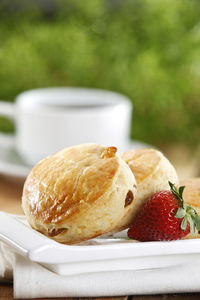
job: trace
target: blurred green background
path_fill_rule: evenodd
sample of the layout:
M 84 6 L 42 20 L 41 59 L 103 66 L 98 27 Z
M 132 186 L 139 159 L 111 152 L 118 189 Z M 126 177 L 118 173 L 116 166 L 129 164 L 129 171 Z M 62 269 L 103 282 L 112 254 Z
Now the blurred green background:
M 13 101 L 16 95 L 25 90 L 39 87 L 56 86 L 71 86 L 94 87 L 112 90 L 125 94 L 132 100 L 134 107 L 132 126 L 132 138 L 140 140 L 156 145 L 179 143 L 194 148 L 198 146 L 200 134 L 200 1 L 196 0 L 112 0 L 83 0 L 32 1 L 0 0 L 0 98 L 9 101 Z M 13 125 L 4 118 L 0 118 L 0 131 L 13 131 Z

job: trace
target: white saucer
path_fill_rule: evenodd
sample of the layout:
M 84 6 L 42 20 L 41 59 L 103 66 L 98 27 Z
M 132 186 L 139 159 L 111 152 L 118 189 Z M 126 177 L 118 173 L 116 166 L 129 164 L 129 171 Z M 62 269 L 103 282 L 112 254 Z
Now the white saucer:
M 8 176 L 13 178 L 14 179 L 20 179 L 24 180 L 26 178 L 30 171 L 32 167 L 26 164 L 17 152 L 14 147 L 14 142 L 12 136 L 6 136 L 2 134 L 0 134 L 0 174 Z M 146 144 L 139 141 L 129 141 L 122 151 L 124 151 L 132 149 L 137 149 L 141 148 L 150 147 L 150 146 Z
M 20 179 L 24 180 L 29 173 L 31 169 L 31 166 L 26 165 L 26 164 L 14 148 L 14 141 L 12 137 L 13 136 L 5 136 L 2 134 L 0 134 L 0 174 L 11 177 L 14 179 Z

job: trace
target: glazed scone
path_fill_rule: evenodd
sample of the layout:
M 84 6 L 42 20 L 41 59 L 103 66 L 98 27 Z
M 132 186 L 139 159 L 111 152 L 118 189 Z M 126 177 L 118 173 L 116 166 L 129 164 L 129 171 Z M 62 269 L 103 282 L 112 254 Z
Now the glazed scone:
M 136 182 L 133 174 L 128 166 L 116 153 L 116 147 L 106 147 L 95 144 L 84 144 L 65 149 L 41 161 L 33 168 L 26 180 L 23 191 L 22 202 L 22 206 L 29 224 L 35 229 L 49 237 L 59 242 L 69 244 L 78 243 L 101 235 L 107 233 L 126 228 L 130 222 L 130 211 L 134 205 L 136 190 Z
M 200 178 L 188 178 L 190 179 L 180 180 L 179 186 L 185 186 L 185 188 L 183 192 L 183 198 L 187 204 L 192 206 L 197 212 L 197 213 L 200 217 Z M 194 235 L 191 234 L 191 233 L 186 236 L 185 239 L 189 239 L 200 238 L 200 234 L 196 231 Z
M 169 190 L 170 188 L 168 182 L 169 180 L 176 185 L 178 184 L 178 177 L 175 169 L 169 161 L 160 151 L 153 149 L 141 149 L 137 150 L 133 150 L 123 153 L 121 156 L 128 165 L 132 171 L 135 177 L 137 184 L 137 193 L 133 208 L 132 221 L 149 198 L 155 193 L 162 190 Z

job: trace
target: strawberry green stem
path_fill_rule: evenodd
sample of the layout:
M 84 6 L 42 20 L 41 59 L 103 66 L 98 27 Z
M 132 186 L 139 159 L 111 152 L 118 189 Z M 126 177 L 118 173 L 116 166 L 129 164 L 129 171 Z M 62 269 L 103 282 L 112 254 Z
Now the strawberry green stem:
M 183 197 L 183 193 L 185 186 L 181 186 L 178 190 L 175 185 L 169 181 L 169 184 L 171 191 L 179 201 L 180 202 L 180 206 L 177 211 L 175 217 L 178 218 L 182 218 L 181 227 L 182 230 L 185 231 L 188 223 L 189 223 L 190 228 L 190 232 L 194 235 L 196 227 L 197 231 L 200 231 L 200 216 L 198 216 L 197 212 L 191 205 L 187 205 L 184 200 Z

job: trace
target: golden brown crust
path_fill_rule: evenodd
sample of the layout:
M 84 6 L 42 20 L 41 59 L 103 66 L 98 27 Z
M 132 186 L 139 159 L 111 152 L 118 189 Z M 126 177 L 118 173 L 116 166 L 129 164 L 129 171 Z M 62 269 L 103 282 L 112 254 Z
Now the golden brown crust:
M 155 193 L 159 191 L 169 189 L 168 180 L 176 184 L 178 183 L 178 177 L 176 171 L 172 165 L 163 154 L 159 151 L 154 149 L 149 148 L 147 149 L 143 149 L 133 150 L 123 153 L 121 157 L 123 158 L 128 165 L 133 173 L 135 177 L 137 185 L 137 192 L 132 212 L 132 223 L 142 208 L 151 196 Z
M 123 153 L 121 157 L 124 159 L 131 169 L 136 179 L 136 182 L 139 183 L 145 180 L 148 176 L 152 174 L 159 164 L 161 159 L 160 155 L 158 151 L 153 149 L 140 149 L 138 150 L 133 150 Z
M 33 168 L 25 183 L 22 198 L 22 205 L 29 224 L 35 229 L 58 242 L 69 244 L 78 243 L 95 237 L 104 234 L 127 228 L 130 223 L 131 214 L 130 213 L 133 209 L 136 192 L 136 182 L 133 174 L 128 166 L 116 153 L 116 147 L 106 147 L 95 144 L 83 144 L 63 150 L 45 159 Z
M 188 204 L 192 205 L 195 209 L 199 209 L 200 211 L 200 178 L 188 178 L 190 179 L 181 180 L 180 182 L 180 186 L 185 186 L 185 188 L 183 192 L 183 197 L 187 204 Z
M 74 147 L 61 151 L 54 155 L 46 158 L 34 167 L 27 179 L 24 187 L 23 196 L 26 202 L 32 215 L 43 220 L 44 223 L 53 222 L 55 225 L 61 223 L 70 218 L 80 210 L 80 208 L 88 205 L 95 201 L 110 188 L 119 166 L 119 162 L 118 158 L 114 156 L 107 158 L 101 158 L 101 154 L 105 151 L 105 147 L 94 144 L 87 144 L 80 147 Z

